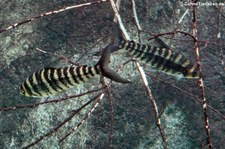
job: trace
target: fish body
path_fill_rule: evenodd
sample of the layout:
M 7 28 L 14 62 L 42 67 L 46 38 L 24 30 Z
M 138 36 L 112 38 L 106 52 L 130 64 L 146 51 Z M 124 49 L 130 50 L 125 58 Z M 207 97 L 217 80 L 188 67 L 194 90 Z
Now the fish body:
M 29 76 L 25 81 L 21 84 L 20 93 L 26 96 L 33 96 L 38 97 L 54 95 L 67 90 L 81 83 L 83 83 L 90 79 L 98 74 L 101 74 L 100 66 L 98 65 L 94 65 L 96 66 L 83 66 L 75 67 L 53 68 L 45 68 L 38 71 Z
M 148 64 L 155 69 L 170 75 L 178 76 L 182 76 L 185 78 L 198 78 L 198 71 L 196 66 L 194 65 L 186 58 L 183 55 L 171 50 L 167 48 L 161 48 L 153 46 L 142 44 L 132 41 L 128 41 L 124 39 L 121 39 L 119 45 L 118 43 L 118 48 L 120 49 L 124 49 L 133 57 Z
M 99 61 L 96 65 L 92 66 L 89 66 L 85 65 L 76 67 L 74 66 L 58 68 L 44 68 L 36 72 L 35 72 L 26 79 L 21 85 L 20 90 L 20 94 L 27 96 L 34 97 L 41 97 L 54 95 L 62 92 L 74 87 L 75 86 L 79 84 L 83 83 L 96 76 L 97 75 L 101 75 L 106 77 L 114 81 L 122 83 L 129 83 L 131 82 L 127 80 L 108 67 L 109 61 L 110 63 L 110 58 L 111 50 L 118 47 L 114 47 L 112 43 L 105 48 L 103 53 Z

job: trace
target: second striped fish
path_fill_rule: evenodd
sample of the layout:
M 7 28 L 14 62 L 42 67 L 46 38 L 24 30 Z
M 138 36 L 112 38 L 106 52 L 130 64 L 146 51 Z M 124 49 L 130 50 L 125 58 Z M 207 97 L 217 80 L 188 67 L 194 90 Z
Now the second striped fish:
M 133 41 L 127 41 L 123 39 L 121 39 L 119 45 L 119 49 L 125 49 L 131 56 L 148 64 L 157 70 L 161 71 L 170 75 L 179 76 L 181 76 L 185 78 L 197 78 L 198 76 L 198 71 L 196 65 L 194 65 L 186 58 L 183 55 L 169 49 L 165 48 L 160 48 L 153 46 L 137 43 Z

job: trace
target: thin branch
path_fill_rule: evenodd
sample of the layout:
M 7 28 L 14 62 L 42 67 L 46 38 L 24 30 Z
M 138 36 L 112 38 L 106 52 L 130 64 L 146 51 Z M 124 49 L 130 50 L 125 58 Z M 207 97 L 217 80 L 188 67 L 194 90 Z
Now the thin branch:
M 44 139 L 45 138 L 49 136 L 58 131 L 58 129 L 59 129 L 63 126 L 68 122 L 75 116 L 83 109 L 88 105 L 95 100 L 97 99 L 95 98 L 99 96 L 96 96 L 96 97 L 90 100 L 78 109 L 73 111 L 73 113 L 62 122 L 55 127 L 53 129 L 41 136 L 33 142 L 28 145 L 22 148 L 25 149 L 26 149 L 33 146 Z
M 82 7 L 91 5 L 96 4 L 102 3 L 108 1 L 106 0 L 96 0 L 98 1 L 94 1 L 81 4 L 69 6 L 59 9 L 55 10 L 40 14 L 41 15 L 34 16 L 30 18 L 25 20 L 18 23 L 16 23 L 12 25 L 7 27 L 0 30 L 0 33 L 10 30 L 19 26 L 28 22 L 30 22 L 36 20 L 40 18 L 54 14 L 57 14 L 64 11 L 68 10 Z
M 63 61 L 64 60 L 66 62 L 61 62 L 67 64 L 69 63 L 76 66 L 80 66 L 76 63 L 75 63 L 71 60 L 69 60 L 71 59 L 66 57 L 66 56 L 60 54 L 59 56 L 59 54 L 55 54 L 41 49 L 39 48 L 37 48 L 35 49 L 41 52 L 55 57 L 58 58 L 56 61 L 60 60 L 58 59 L 62 60 Z M 55 63 L 55 61 L 51 62 L 54 63 Z
M 189 9 L 187 9 L 184 13 L 180 19 L 178 23 L 180 24 L 183 20 L 185 16 L 186 16 L 189 11 Z
M 192 34 L 187 32 L 181 31 L 175 31 L 163 33 L 158 34 L 154 34 L 146 31 L 141 31 L 143 32 L 151 35 L 152 36 L 154 37 L 148 38 L 148 40 L 151 40 L 161 36 L 168 35 L 173 35 L 178 33 L 183 34 L 186 36 L 186 35 L 190 36 L 193 40 L 192 40 L 179 39 L 181 38 L 177 39 L 172 38 L 174 39 L 164 37 L 164 38 L 173 40 L 177 40 L 185 42 L 193 42 L 194 39 L 195 41 L 195 39 Z M 222 44 L 211 41 L 205 40 L 198 40 L 198 42 L 205 43 L 213 45 L 222 45 Z
M 103 99 L 104 95 L 107 90 L 108 86 L 107 88 L 103 90 L 103 91 L 93 98 L 94 100 L 92 101 L 96 100 L 93 107 L 89 110 L 87 114 L 83 117 L 77 125 L 73 128 L 65 135 L 59 140 L 60 143 L 64 141 L 64 140 L 68 138 L 69 134 L 70 135 L 79 128 L 79 125 L 80 127 L 91 114 L 99 104 L 102 99 Z
M 166 138 L 164 134 L 165 134 L 163 129 L 161 125 L 161 121 L 160 121 L 158 109 L 155 101 L 153 97 L 150 89 L 148 83 L 145 73 L 141 66 L 140 66 L 138 62 L 135 61 L 135 65 L 136 64 L 141 77 L 144 83 L 145 90 L 152 104 L 154 111 L 155 117 L 157 124 L 157 126 L 160 132 L 162 139 L 164 149 L 168 149 L 167 144 Z
M 114 22 L 116 22 L 118 20 L 119 25 L 124 35 L 126 40 L 130 40 L 130 38 L 128 34 L 127 33 L 126 29 L 123 24 L 122 20 L 118 11 L 116 7 L 116 5 L 113 0 L 110 0 L 111 5 L 113 9 L 115 15 L 117 19 L 116 20 L 114 16 Z
M 86 54 L 94 48 L 95 48 L 97 44 L 98 44 L 102 41 L 108 37 L 109 36 L 105 36 L 99 40 L 89 49 L 84 52 L 76 61 L 77 62 L 81 60 Z M 102 50 L 102 52 L 103 52 L 103 51 Z M 101 52 L 101 54 L 102 54 L 102 53 Z
M 153 78 L 158 80 L 173 87 L 174 88 L 182 92 L 198 101 L 200 104 L 202 102 L 201 99 L 200 100 L 197 96 L 190 93 L 186 91 L 184 90 L 186 89 L 182 89 L 178 87 L 177 86 L 172 84 L 169 82 L 162 79 L 158 77 L 156 77 L 152 75 L 150 73 L 146 75 L 149 75 L 147 76 L 153 77 Z M 211 106 L 212 105 L 207 104 L 207 107 L 214 112 L 224 120 L 225 120 L 225 115 L 224 115 L 220 112 Z
M 223 18 L 225 18 L 225 15 L 222 11 L 224 7 L 224 6 L 221 5 L 220 8 L 216 7 L 216 5 L 213 5 L 214 8 L 220 13 Z M 216 3 L 212 0 L 210 0 L 214 3 Z M 223 4 L 224 3 L 225 3 L 224 1 Z M 221 1 L 221 3 L 222 3 L 222 2 Z M 224 5 L 225 5 L 225 4 L 224 4 Z
M 186 35 L 190 36 L 193 40 L 197 40 L 192 34 L 187 32 L 181 31 L 172 31 L 174 32 L 169 32 L 157 34 L 158 35 L 153 35 L 153 37 L 147 39 L 150 40 L 151 40 L 164 35 L 173 35 L 177 33 L 184 34 L 186 37 Z
M 140 33 L 141 30 L 142 32 L 142 28 L 141 28 L 137 14 L 135 1 L 133 0 L 132 1 L 132 8 L 135 20 L 137 27 Z
M 220 60 L 224 70 L 225 70 L 225 68 L 224 65 L 225 67 L 224 59 L 223 44 L 225 43 L 222 42 L 221 33 L 221 23 L 222 25 L 221 21 L 222 13 L 221 15 L 220 10 L 218 10 L 218 16 L 217 14 L 218 18 L 218 27 L 217 38 L 220 44 Z M 220 6 L 221 12 L 223 7 L 222 6 L 221 7 Z M 216 5 L 215 7 L 217 8 Z
M 141 36 L 142 28 L 141 28 L 137 14 L 135 1 L 133 0 L 132 1 L 132 6 L 133 14 L 135 19 L 136 25 L 138 29 L 139 42 L 141 42 Z
M 110 121 L 111 119 L 110 126 L 110 130 L 108 138 L 108 144 L 106 145 L 106 149 L 110 149 L 110 145 L 112 142 L 112 135 L 113 131 L 114 117 L 114 112 L 112 100 L 112 95 L 111 97 L 110 91 L 111 90 L 107 89 L 107 93 L 109 102 L 110 114 L 111 112 L 110 117 Z
M 204 115 L 205 125 L 205 129 L 207 137 L 207 144 L 209 148 L 209 149 L 213 149 L 213 146 L 211 142 L 210 135 L 209 120 L 207 111 L 207 107 L 205 94 L 203 81 L 202 76 L 202 69 L 200 61 L 199 51 L 197 37 L 197 8 L 194 4 L 193 7 L 193 35 L 195 38 L 194 42 L 194 46 L 196 57 L 197 65 L 199 72 L 199 79 L 198 81 L 201 92 L 202 107 Z
M 45 138 L 51 135 L 57 131 L 59 131 L 57 130 L 63 126 L 75 116 L 75 115 L 79 112 L 75 111 L 73 113 L 62 122 L 58 125 L 48 132 L 41 136 L 33 142 L 21 148 L 23 149 L 27 149 L 33 146 L 41 141 Z
M 0 108 L 0 111 L 5 111 L 14 110 L 22 108 L 34 108 L 40 106 L 38 105 L 42 105 L 52 103 L 56 103 L 61 102 L 66 100 L 75 98 L 83 96 L 87 94 L 93 93 L 99 91 L 103 89 L 104 88 L 100 88 L 98 89 L 92 90 L 76 95 L 68 96 L 64 98 L 54 100 L 50 100 L 42 102 L 29 104 L 21 105 L 11 106 L 13 107 Z

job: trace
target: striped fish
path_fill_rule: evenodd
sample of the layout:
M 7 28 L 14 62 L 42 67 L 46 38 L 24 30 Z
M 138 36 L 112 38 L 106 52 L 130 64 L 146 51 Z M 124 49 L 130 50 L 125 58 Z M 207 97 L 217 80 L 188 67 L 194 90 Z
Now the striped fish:
M 186 58 L 182 55 L 176 52 L 166 48 L 160 48 L 153 46 L 146 45 L 134 42 L 135 41 L 127 41 L 123 39 L 121 39 L 119 43 L 119 49 L 125 49 L 131 56 L 148 64 L 155 69 L 170 75 L 177 76 L 181 76 L 185 78 L 198 78 L 198 71 L 196 65 L 194 65 Z
M 20 90 L 20 94 L 27 96 L 37 97 L 41 97 L 54 95 L 67 90 L 81 83 L 83 83 L 97 75 L 102 75 L 111 79 L 114 81 L 122 83 L 130 83 L 129 81 L 125 79 L 118 75 L 115 71 L 111 70 L 108 66 L 110 59 L 111 50 L 117 47 L 113 47 L 111 43 L 110 45 L 106 47 L 99 61 L 96 65 L 92 66 L 85 66 L 87 65 L 77 67 L 71 66 L 72 67 L 56 68 L 45 68 L 38 71 L 34 73 L 25 80 L 21 85 Z
M 89 79 L 93 77 L 97 74 L 101 74 L 101 71 L 99 65 L 95 65 L 97 66 L 89 66 L 71 67 L 57 68 L 59 69 L 53 68 L 45 68 L 38 71 L 34 73 L 26 79 L 24 83 L 23 82 L 20 89 L 20 93 L 26 96 L 35 96 L 37 97 L 54 95 L 67 90 L 81 83 L 85 82 Z

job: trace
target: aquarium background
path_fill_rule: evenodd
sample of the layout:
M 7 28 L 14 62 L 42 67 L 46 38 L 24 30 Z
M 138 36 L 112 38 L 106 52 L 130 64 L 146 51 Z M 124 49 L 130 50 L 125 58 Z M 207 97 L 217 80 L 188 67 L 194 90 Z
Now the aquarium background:
M 78 94 L 101 87 L 98 77 L 67 92 L 50 98 L 33 98 L 25 97 L 19 94 L 19 86 L 29 75 L 38 70 L 47 66 L 58 58 L 54 55 L 42 53 L 35 48 L 39 48 L 62 57 L 68 58 L 75 62 L 83 53 L 94 46 L 97 41 L 99 43 L 79 61 L 79 65 L 94 65 L 100 57 L 93 55 L 112 41 L 112 22 L 114 14 L 109 1 L 98 4 L 92 5 L 66 11 L 29 22 L 10 30 L 0 33 L 0 109 L 12 106 L 30 104 L 48 100 L 57 99 Z M 121 149 L 159 149 L 163 148 L 161 136 L 156 125 L 153 108 L 144 89 L 143 83 L 134 64 L 129 62 L 118 74 L 131 80 L 133 84 L 121 84 L 114 82 L 110 89 L 110 98 L 106 95 L 88 119 L 64 141 L 59 144 L 59 140 L 72 128 L 75 127 L 93 105 L 90 105 L 56 132 L 30 148 L 67 149 L 73 148 L 78 149 L 100 149 L 104 148 Z M 151 70 L 148 65 L 143 65 L 154 98 L 158 107 L 162 124 L 167 140 L 168 148 L 179 149 L 193 149 L 201 148 L 206 142 L 204 118 L 201 105 L 195 98 L 201 99 L 201 93 L 197 79 L 192 80 L 184 79 L 179 80 L 175 77 Z M 197 34 L 199 41 L 200 58 L 202 67 L 202 72 L 205 88 L 205 95 L 207 103 L 224 115 L 225 111 L 225 78 L 224 67 L 225 39 L 224 34 L 225 28 L 224 7 L 200 6 L 197 9 Z M 71 112 L 77 109 L 97 94 L 93 93 L 79 98 L 74 98 L 63 102 L 47 104 L 31 108 L 23 108 L 0 112 L 0 149 L 6 149 L 21 148 L 31 143 L 52 129 L 69 116 Z M 192 18 L 192 8 L 184 2 L 172 0 L 165 1 L 143 0 L 135 2 L 140 25 L 144 31 L 141 35 L 143 43 L 150 44 L 157 44 L 147 40 L 157 34 L 179 30 L 192 34 L 193 27 Z M 63 7 L 88 2 L 83 0 L 53 0 L 49 1 L 41 0 L 32 0 L 14 1 L 0 0 L 0 29 L 6 28 L 11 25 L 28 19 L 34 16 Z M 183 54 L 192 61 L 196 62 L 193 39 L 180 33 L 173 36 L 165 36 L 161 39 L 174 50 Z M 225 120 L 218 113 L 208 110 L 211 135 L 211 140 L 215 148 L 220 149 L 224 148 Z M 132 2 L 127 0 L 122 0 L 120 14 L 129 34 L 134 40 L 138 41 L 138 31 L 133 17 Z M 110 67 L 115 68 L 130 58 L 125 53 L 112 53 Z M 180 24 L 178 22 L 187 9 L 190 9 Z M 186 94 L 176 88 L 180 88 L 191 94 Z M 108 138 L 112 139 L 110 144 Z

